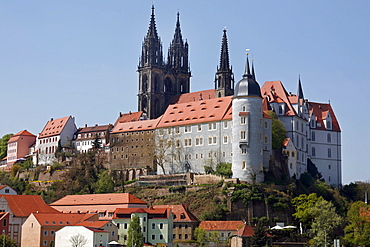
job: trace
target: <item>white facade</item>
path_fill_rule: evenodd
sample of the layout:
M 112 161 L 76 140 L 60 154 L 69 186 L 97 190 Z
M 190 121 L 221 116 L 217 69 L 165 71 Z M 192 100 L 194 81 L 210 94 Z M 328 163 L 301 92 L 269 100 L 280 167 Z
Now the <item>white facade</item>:
M 108 246 L 108 237 L 109 233 L 101 230 L 95 230 L 87 228 L 83 226 L 66 226 L 59 230 L 55 232 L 55 247 L 68 247 L 72 246 L 71 241 L 75 240 L 81 244 L 81 246 L 91 247 L 104 246 Z M 82 242 L 86 243 L 82 246 Z

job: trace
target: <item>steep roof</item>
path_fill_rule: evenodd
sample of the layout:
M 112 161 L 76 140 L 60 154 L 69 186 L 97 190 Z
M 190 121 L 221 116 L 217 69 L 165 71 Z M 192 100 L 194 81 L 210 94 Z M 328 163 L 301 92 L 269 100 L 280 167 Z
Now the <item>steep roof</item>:
M 56 119 L 52 119 L 46 123 L 45 127 L 39 135 L 39 138 L 43 138 L 52 136 L 59 135 L 62 131 L 66 125 L 69 119 L 73 117 L 69 116 L 67 117 Z
M 226 230 L 232 231 L 236 231 L 244 226 L 244 225 L 243 221 L 201 221 L 199 227 L 200 227 L 207 231 L 228 231 Z
M 160 118 L 149 120 L 145 120 L 133 122 L 128 122 L 120 123 L 116 124 L 111 133 L 117 133 L 124 132 L 135 131 L 152 130 L 156 128 L 161 118 L 160 116 Z
M 8 203 L 8 205 L 14 215 L 18 217 L 27 217 L 32 213 L 38 212 L 47 213 L 58 213 L 60 212 L 48 205 L 47 205 L 39 195 L 2 195 Z
M 188 209 L 187 205 L 182 204 L 180 205 L 155 205 L 151 206 L 155 209 L 158 208 L 167 208 L 172 210 L 172 214 L 174 215 L 174 222 L 199 222 L 199 221 L 196 216 L 193 215 Z
M 291 102 L 292 96 L 289 95 L 285 89 L 281 81 L 266 81 L 262 87 L 261 88 L 261 93 L 263 97 L 264 97 L 268 96 L 269 102 L 270 103 L 285 103 L 287 107 L 285 111 L 284 115 L 288 116 L 292 116 L 297 115 L 293 107 Z M 268 109 L 263 109 L 266 110 Z
M 324 121 L 327 117 L 329 113 L 332 119 L 332 126 L 331 130 L 341 132 L 341 131 L 340 127 L 333 110 L 330 104 L 324 103 L 307 102 L 309 103 L 309 114 L 311 117 L 313 113 L 315 115 L 316 119 L 315 119 L 317 123 L 321 124 L 321 126 L 316 126 L 316 129 L 327 130 L 325 127 Z
M 245 225 L 233 234 L 234 235 L 241 237 L 252 237 L 250 236 L 254 235 L 254 231 L 252 227 L 253 226 Z
M 215 89 L 209 89 L 211 90 L 206 90 L 189 93 L 188 93 L 172 96 L 169 102 L 171 104 L 180 104 L 185 103 L 198 101 L 202 100 L 206 100 L 215 98 Z
M 114 125 L 115 126 L 119 123 L 132 122 L 139 121 L 143 114 L 143 111 L 137 111 L 139 112 L 135 112 L 123 113 L 125 114 L 120 113 L 120 114 Z
M 12 136 L 11 137 L 8 141 L 8 143 L 14 142 L 19 140 L 22 136 L 30 136 L 35 138 L 36 140 L 36 136 L 26 130 L 23 130 L 19 132 Z
M 73 225 L 81 223 L 90 218 L 96 216 L 93 214 L 85 214 L 71 213 L 67 214 L 58 212 L 59 213 L 33 213 L 33 215 L 42 226 L 60 226 Z
M 124 204 L 147 204 L 147 203 L 129 193 L 110 193 L 106 194 L 96 194 L 74 195 L 68 195 L 61 199 L 57 201 L 50 204 L 52 206 L 77 205 L 101 205 Z
M 164 127 L 199 123 L 206 122 L 218 121 L 226 119 L 231 119 L 231 110 L 232 96 L 228 96 L 226 97 L 209 99 L 205 100 L 189 102 L 185 103 L 174 104 L 169 106 L 163 115 L 157 127 Z

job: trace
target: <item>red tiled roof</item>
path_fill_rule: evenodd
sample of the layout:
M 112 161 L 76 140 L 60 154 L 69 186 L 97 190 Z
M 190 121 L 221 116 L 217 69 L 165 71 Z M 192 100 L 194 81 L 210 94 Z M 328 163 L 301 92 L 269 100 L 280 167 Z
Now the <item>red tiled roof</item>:
M 236 231 L 244 226 L 244 225 L 243 221 L 201 221 L 199 227 L 200 227 L 207 231 L 228 231 L 226 230 L 232 231 Z
M 132 112 L 121 114 L 120 112 L 120 115 L 116 121 L 114 125 L 115 126 L 119 123 L 132 122 L 139 121 L 143 114 L 143 111 L 139 111 L 137 112 Z
M 155 215 L 159 216 L 159 218 L 164 218 L 160 216 L 162 216 L 167 217 L 168 219 L 170 210 L 169 210 L 166 208 L 124 208 L 117 208 L 114 213 L 113 219 L 120 218 L 122 218 L 116 215 L 129 215 L 133 213 L 146 213 L 152 215 L 152 218 L 154 214 Z
M 285 138 L 283 142 L 282 143 L 282 144 L 285 148 L 288 144 L 290 140 L 290 138 Z
M 185 222 L 197 222 L 199 221 L 196 216 L 195 216 L 183 205 L 154 205 L 152 206 L 154 209 L 159 208 L 166 208 L 171 209 L 174 216 L 174 222 L 180 222 L 178 221 Z
M 54 209 L 45 203 L 39 195 L 2 195 L 2 197 L 4 197 L 8 203 L 8 205 L 14 215 L 18 217 L 27 217 L 32 213 L 38 212 L 43 213 L 58 213 L 60 212 L 55 209 Z
M 36 136 L 26 130 L 23 130 L 19 132 L 12 136 L 11 137 L 8 141 L 8 143 L 14 142 L 16 141 L 23 136 L 30 136 L 35 138 L 36 140 Z
M 147 204 L 147 203 L 129 193 L 110 193 L 106 194 L 97 194 L 75 195 L 68 195 L 61 199 L 57 201 L 50 204 L 52 206 L 77 205 L 101 205 L 124 204 Z
M 111 125 L 96 125 L 94 126 L 79 128 L 76 133 L 77 134 L 87 133 L 94 132 L 98 132 L 109 131 L 111 127 L 114 127 Z
M 324 103 L 307 102 L 309 103 L 309 114 L 311 117 L 313 113 L 314 114 L 316 118 L 316 122 L 322 125 L 319 128 L 316 124 L 316 129 L 319 129 L 326 130 L 325 126 L 324 121 L 327 117 L 329 112 L 332 119 L 332 130 L 340 132 L 341 131 L 340 127 L 333 110 L 330 104 Z
M 0 185 L 0 190 L 8 186 L 9 185 Z
M 240 237 L 252 237 L 250 236 L 254 235 L 254 231 L 252 227 L 253 226 L 245 225 L 243 227 L 238 230 L 238 231 L 233 234 L 234 235 L 236 235 Z
M 163 115 L 157 127 L 165 127 L 181 125 L 193 124 L 207 122 L 219 121 L 225 119 L 231 119 L 231 110 L 232 96 L 228 96 L 226 97 L 209 99 L 205 100 L 190 102 L 186 103 L 174 104 L 169 106 Z
M 67 116 L 69 117 L 66 117 L 48 121 L 41 133 L 39 134 L 39 138 L 43 138 L 53 136 L 58 135 L 61 133 L 65 126 L 71 116 Z
M 68 214 L 62 213 L 58 212 L 60 213 L 33 213 L 34 216 L 40 224 L 40 225 L 45 226 L 61 226 L 74 225 L 82 222 L 92 217 L 97 216 L 93 214 L 82 214 L 72 213 Z
M 145 120 L 133 122 L 118 123 L 113 129 L 111 133 L 117 133 L 124 132 L 137 131 L 152 130 L 156 128 L 161 118 L 161 117 L 156 119 L 150 120 Z
M 265 98 L 267 95 L 269 98 L 269 102 L 272 103 L 274 102 L 279 103 L 285 103 L 287 108 L 286 107 L 285 114 L 283 115 L 291 116 L 296 115 L 296 113 L 294 109 L 290 100 L 291 95 L 290 97 L 289 95 L 285 89 L 281 81 L 266 81 L 262 87 L 261 88 L 261 95 Z M 264 110 L 268 110 L 266 109 L 264 108 Z
M 96 228 L 103 228 L 106 224 L 110 222 L 111 221 L 92 221 L 84 220 L 86 221 L 78 222 L 74 225 L 78 226 L 82 226 Z
M 209 89 L 211 90 L 206 90 L 189 93 L 177 95 L 172 97 L 171 98 L 169 102 L 171 104 L 177 104 L 193 102 L 202 100 L 206 100 L 215 98 L 215 89 Z

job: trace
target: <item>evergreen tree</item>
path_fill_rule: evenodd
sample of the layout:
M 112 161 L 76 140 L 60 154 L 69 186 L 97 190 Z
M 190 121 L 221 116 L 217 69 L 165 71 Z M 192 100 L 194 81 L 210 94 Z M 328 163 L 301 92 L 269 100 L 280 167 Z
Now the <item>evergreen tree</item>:
M 256 247 L 268 246 L 268 237 L 266 234 L 266 232 L 263 225 L 264 225 L 264 221 L 263 219 L 259 219 L 257 224 L 255 228 L 254 229 L 254 233 L 251 238 L 250 242 L 251 246 Z
M 287 136 L 287 132 L 284 123 L 279 119 L 274 111 L 270 111 L 266 114 L 272 118 L 272 129 L 271 127 L 272 133 L 272 148 L 280 148 L 282 147 L 282 143 L 285 139 Z
M 100 149 L 101 147 L 101 143 L 102 143 L 98 136 L 98 134 L 96 134 L 94 140 L 92 144 L 92 148 L 95 149 Z
M 5 157 L 7 156 L 7 145 L 9 144 L 7 144 L 9 140 L 13 134 L 11 133 L 9 134 L 7 134 L 3 136 L 0 140 L 0 160 Z
M 128 236 L 127 247 L 142 247 L 143 245 L 143 235 L 140 223 L 140 220 L 138 216 L 134 215 L 133 216 L 131 219 L 130 224 L 128 230 Z

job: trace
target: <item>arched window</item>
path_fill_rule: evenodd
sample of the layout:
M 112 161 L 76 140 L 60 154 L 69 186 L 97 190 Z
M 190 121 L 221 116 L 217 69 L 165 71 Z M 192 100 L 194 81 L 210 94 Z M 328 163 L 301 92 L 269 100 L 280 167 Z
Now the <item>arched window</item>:
M 316 152 L 315 147 L 312 147 L 312 156 L 316 156 Z
M 315 141 L 315 133 L 316 132 L 312 131 L 311 136 L 312 141 Z
M 331 158 L 331 148 L 328 148 L 328 157 Z
M 331 122 L 329 121 L 327 121 L 327 129 L 331 129 Z
M 331 143 L 331 134 L 329 132 L 327 135 L 327 142 L 330 143 Z

